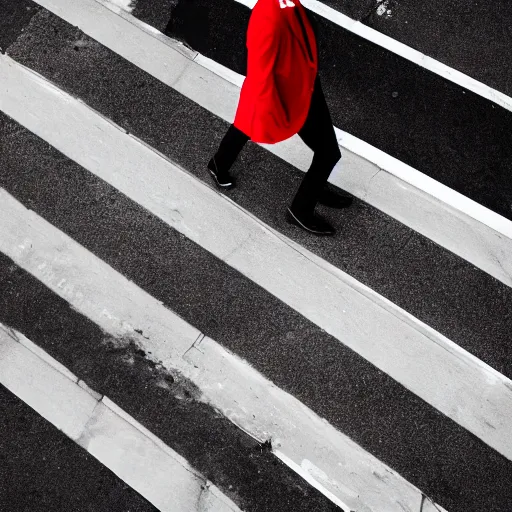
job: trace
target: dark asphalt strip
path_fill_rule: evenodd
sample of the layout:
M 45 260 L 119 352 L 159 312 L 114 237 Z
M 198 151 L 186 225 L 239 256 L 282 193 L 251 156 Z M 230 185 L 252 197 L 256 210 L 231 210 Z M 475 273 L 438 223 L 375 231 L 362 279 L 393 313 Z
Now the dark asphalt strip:
M 56 226 L 199 329 L 245 359 L 277 385 L 285 389 L 452 512 L 485 509 L 505 511 L 512 498 L 512 464 L 476 438 L 264 290 L 174 230 L 27 131 L 2 115 L 0 185 L 25 205 Z M 152 384 L 152 367 L 141 357 L 133 367 L 121 364 L 130 345 L 121 350 L 103 344 L 104 334 L 4 257 L 0 281 L 3 292 L 0 304 L 0 321 L 18 329 L 99 392 L 104 393 L 171 446 L 229 495 L 229 485 L 233 485 L 240 502 L 252 504 L 254 510 L 328 510 L 322 500 L 280 466 L 276 470 L 274 457 L 259 455 L 257 445 L 243 450 L 244 438 L 229 422 L 192 398 L 186 403 Z M 311 508 L 311 499 L 318 500 L 321 508 Z M 283 500 L 268 506 L 262 499 Z M 293 499 L 294 507 L 282 508 Z
M 180 3 L 180 0 L 153 0 L 143 1 L 135 0 L 135 7 L 132 14 L 139 19 L 152 26 L 161 32 L 164 32 L 171 17 L 173 9 Z M 185 0 L 189 2 L 194 0 Z M 200 14 L 201 13 L 197 13 L 199 18 Z
M 257 145 L 249 143 L 233 169 L 237 176 L 238 187 L 228 193 L 231 198 L 264 221 L 370 287 L 507 376 L 512 378 L 512 346 L 509 341 L 512 330 L 512 289 L 374 208 L 360 201 L 348 210 L 339 212 L 323 210 L 339 229 L 339 235 L 331 240 L 317 239 L 285 223 L 284 213 L 303 174 Z M 30 27 L 10 50 L 10 55 L 81 99 L 203 180 L 212 182 L 205 166 L 228 126 L 225 122 L 84 35 L 80 31 L 47 12 L 41 12 L 32 22 Z
M 404 2 L 397 0 L 392 0 L 387 2 L 391 11 L 389 15 L 379 16 L 375 8 L 365 22 L 371 27 L 411 47 L 512 97 L 512 70 L 510 53 L 512 48 L 512 12 L 510 0 L 494 0 L 490 3 L 473 0 L 409 0 Z
M 94 324 L 76 312 L 43 285 L 0 254 L 0 283 L 2 294 L 0 301 L 0 321 L 18 330 L 64 365 L 96 391 L 107 396 L 174 450 L 187 459 L 189 463 L 215 484 L 245 511 L 264 512 L 334 511 L 339 509 L 287 467 L 271 453 L 207 405 L 196 400 L 201 393 L 180 375 L 165 371 L 147 359 L 144 353 L 128 338 L 121 340 L 109 338 Z M 27 478 L 16 467 L 16 437 L 13 442 L 3 439 L 10 431 L 9 422 L 24 424 L 23 412 L 13 410 L 11 415 L 0 415 L 0 453 L 6 453 L 10 462 L 7 467 L 13 471 L 14 479 Z M 132 511 L 126 502 L 124 508 L 95 506 L 97 498 L 84 492 L 80 495 L 84 508 L 47 508 L 43 510 L 128 510 Z M 46 485 L 43 477 L 35 475 L 31 487 L 34 493 L 43 493 Z M 54 457 L 55 463 L 65 468 L 67 458 L 65 453 L 61 465 L 59 456 Z M 66 481 L 55 482 L 54 488 L 61 491 Z M 74 445 L 70 440 L 60 440 L 59 445 Z M 87 455 L 84 451 L 77 459 L 77 465 Z M 20 448 L 29 441 L 20 439 Z M 2 451 L 6 443 L 10 451 Z M 135 509 L 136 501 L 133 510 L 148 510 L 142 507 Z M 0 476 L 5 467 L 0 464 Z M 27 436 L 30 432 L 20 431 Z
M 157 509 L 83 449 L 0 384 L 0 510 L 6 512 L 157 512 Z
M 6 49 L 16 40 L 34 15 L 39 11 L 40 7 L 30 0 L 0 0 L 0 52 L 5 53 Z
M 319 26 L 320 73 L 325 94 L 336 126 L 386 152 L 425 174 L 498 213 L 512 220 L 512 181 L 509 176 L 512 163 L 512 113 L 477 95 L 425 69 L 343 29 L 322 17 L 312 14 Z M 233 0 L 196 0 L 192 2 L 180 2 L 173 11 L 168 33 L 188 42 L 195 50 L 244 75 L 246 67 L 245 38 L 250 9 Z M 207 22 L 203 22 L 205 29 L 199 30 L 194 20 L 193 12 L 202 12 L 203 19 L 207 14 Z

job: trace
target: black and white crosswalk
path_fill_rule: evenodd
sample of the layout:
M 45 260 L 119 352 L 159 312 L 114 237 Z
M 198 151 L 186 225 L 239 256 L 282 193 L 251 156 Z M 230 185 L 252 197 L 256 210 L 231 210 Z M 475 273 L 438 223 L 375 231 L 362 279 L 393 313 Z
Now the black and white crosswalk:
M 341 232 L 332 240 L 312 238 L 285 223 L 284 212 L 310 156 L 293 140 L 276 148 L 249 144 L 235 166 L 239 187 L 220 195 L 212 186 L 204 164 L 224 134 L 237 99 L 243 54 L 232 50 L 234 40 L 242 39 L 250 8 L 232 0 L 203 6 L 208 16 L 194 18 L 189 9 L 166 2 L 159 12 L 140 2 L 133 11 L 99 0 L 43 0 L 10 6 L 9 26 L 18 27 L 1 42 L 7 53 L 0 56 L 0 283 L 0 377 L 8 474 L 0 484 L 2 510 L 115 510 L 376 511 L 512 511 L 512 391 L 510 349 L 512 289 L 508 245 L 511 222 L 499 205 L 485 202 L 478 184 L 483 159 L 494 158 L 482 133 L 501 133 L 492 143 L 496 155 L 508 151 L 504 126 L 511 112 L 457 86 L 397 57 L 362 59 L 366 44 L 324 20 L 324 79 L 336 125 L 352 137 L 371 143 L 374 149 L 441 183 L 438 197 L 417 201 L 418 188 L 402 186 L 398 198 L 414 198 L 400 208 L 417 220 L 405 223 L 388 200 L 400 183 L 377 167 L 378 190 L 360 194 L 349 211 L 324 211 Z M 411 79 L 409 106 L 394 106 L 404 119 L 393 123 L 391 113 L 368 99 L 384 68 Z M 440 155 L 426 141 L 451 149 L 465 136 L 473 138 L 470 156 L 465 145 L 454 150 L 474 163 L 462 188 L 455 185 Z M 333 184 L 357 191 L 370 164 L 345 147 Z M 44 431 L 50 445 L 63 446 L 62 463 L 68 474 L 52 487 L 58 450 L 46 455 L 36 431 Z M 429 132 L 423 149 L 391 132 L 413 129 L 418 122 Z M 85 497 L 59 499 L 60 489 L 78 487 Z M 490 114 L 459 125 L 462 115 L 475 115 L 476 104 Z M 96 502 L 86 503 L 87 488 L 97 487 Z M 444 113 L 436 133 L 432 125 L 435 110 Z M 422 221 L 413 206 L 431 204 Z M 19 416 L 28 418 L 24 433 L 19 433 Z M 418 113 L 418 103 L 428 98 L 429 108 Z M 211 24 L 221 14 L 234 22 Z M 49 467 L 45 479 L 29 475 Z M 175 17 L 170 25 L 161 16 L 167 10 Z M 199 35 L 195 22 L 211 27 Z M 465 196 L 454 204 L 452 190 Z M 339 87 L 355 88 L 350 98 Z M 29 504 L 41 494 L 37 509 Z

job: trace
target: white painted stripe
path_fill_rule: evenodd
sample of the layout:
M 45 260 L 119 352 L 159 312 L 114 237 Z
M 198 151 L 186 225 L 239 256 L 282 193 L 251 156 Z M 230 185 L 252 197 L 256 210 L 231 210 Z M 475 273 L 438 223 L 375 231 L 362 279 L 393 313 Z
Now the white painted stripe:
M 512 382 L 414 317 L 348 275 L 267 226 L 228 199 L 172 163 L 86 106 L 6 56 L 0 56 L 0 109 L 88 170 L 107 182 L 131 199 L 277 297 L 392 377 L 414 393 L 512 460 Z M 183 346 L 198 335 L 182 324 Z M 219 226 L 230 226 L 230 230 L 219 230 Z M 37 109 L 26 109 L 32 103 Z M 133 286 L 129 281 L 124 287 Z
M 49 363 L 49 356 L 42 359 L 40 350 L 32 351 L 32 346 L 18 333 L 9 330 L 0 324 L 0 383 L 15 394 L 46 419 L 52 418 L 52 422 L 69 437 L 76 441 L 81 437 L 84 428 L 95 410 L 97 402 L 93 397 L 77 385 L 77 378 L 71 378 L 70 372 L 61 372 L 59 365 Z
M 0 383 L 8 389 L 81 446 L 161 511 L 176 512 L 236 512 L 241 510 L 192 467 L 189 463 L 107 398 L 87 389 L 71 377 L 72 373 L 20 333 L 0 324 Z
M 512 285 L 512 222 L 347 133 L 337 130 L 343 157 L 331 176 L 331 182 L 355 195 L 475 265 L 507 285 Z M 101 4 L 94 0 L 35 0 L 42 5 L 142 69 L 228 122 L 233 121 L 239 96 L 239 89 L 244 77 L 170 39 L 132 16 L 114 7 L 105 0 L 101 0 Z M 279 144 L 262 146 L 299 169 L 306 170 L 311 160 L 311 152 L 297 135 Z
M 330 496 L 331 501 L 332 501 L 345 512 L 357 512 L 338 499 L 327 490 L 323 489 L 319 485 L 317 480 L 314 480 L 314 477 L 319 478 L 322 480 L 328 480 L 328 475 L 321 475 L 322 472 L 308 461 L 304 459 L 302 466 L 298 466 L 285 455 L 277 450 L 273 453 L 286 464 L 293 469 L 314 487 L 318 489 L 327 496 Z M 428 497 L 424 495 L 422 502 L 417 510 L 420 512 L 446 512 L 446 510 Z
M 512 98 L 505 94 L 491 87 L 412 48 L 364 24 L 349 17 L 317 0 L 301 0 L 302 4 L 310 10 L 332 22 L 340 27 L 361 37 L 452 82 L 483 97 L 512 112 Z M 252 9 L 257 2 L 254 0 L 234 0 Z
M 228 352 L 211 339 L 196 335 L 196 330 L 191 326 L 184 328 L 182 320 L 156 300 L 39 216 L 29 210 L 0 188 L 0 250 L 62 298 L 81 314 L 89 318 L 122 344 L 128 337 L 156 361 L 162 361 L 164 367 L 176 370 L 196 385 L 203 395 L 201 399 L 218 409 L 225 416 L 259 441 L 272 440 L 274 448 L 309 474 L 308 480 L 319 482 L 314 486 L 327 492 L 359 512 L 369 512 L 379 510 L 416 510 L 423 494 L 391 469 L 339 432 L 296 399 L 275 386 L 244 361 Z M 11 368 L 13 358 L 6 358 L 1 348 L 0 375 Z M 152 164 L 162 167 L 165 172 L 176 172 L 175 168 L 158 158 Z M 186 193 L 189 200 L 188 191 L 176 183 L 179 194 Z M 205 203 L 211 208 L 210 214 L 218 212 L 214 203 Z M 83 439 L 81 427 L 77 427 L 75 437 Z M 190 333 L 187 340 L 176 334 L 185 331 Z M 18 371 L 17 386 L 24 380 Z M 135 331 L 134 327 L 144 330 L 144 336 Z M 197 192 L 207 189 L 198 183 Z M 99 118 L 99 130 L 105 128 Z M 205 201 L 204 195 L 200 194 L 199 201 Z M 83 126 L 85 137 L 89 127 Z M 145 159 L 137 161 L 151 163 Z
M 275 455 L 284 463 L 291 468 L 312 486 L 317 489 L 325 495 L 342 510 L 345 512 L 353 512 L 351 508 L 326 489 L 313 478 L 309 470 L 308 472 L 309 467 L 306 469 L 298 465 L 292 460 L 278 450 L 274 450 Z M 328 476 L 324 474 L 322 476 L 324 480 L 328 480 Z

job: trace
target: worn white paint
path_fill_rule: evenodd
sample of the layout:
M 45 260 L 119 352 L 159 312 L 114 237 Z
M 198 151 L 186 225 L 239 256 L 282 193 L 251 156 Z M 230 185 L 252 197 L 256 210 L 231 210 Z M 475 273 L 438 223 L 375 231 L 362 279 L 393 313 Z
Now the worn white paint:
M 359 139 L 337 129 L 343 157 L 330 178 L 331 182 L 373 205 L 379 209 L 475 265 L 507 285 L 512 286 L 512 259 L 507 256 L 512 253 L 512 222 L 441 184 Z M 139 67 L 225 120 L 232 123 L 236 109 L 240 88 L 244 77 L 164 36 L 153 28 L 103 0 L 38 0 L 39 3 Z M 306 170 L 311 159 L 311 152 L 297 135 L 279 144 L 262 146 L 299 169 Z M 357 23 L 319 2 L 313 6 L 319 14 L 329 17 L 346 28 Z M 424 60 L 424 56 L 397 42 L 394 51 L 419 64 Z
M 264 288 L 352 349 L 426 401 L 507 457 L 512 459 L 512 385 L 509 380 L 414 317 L 335 267 L 267 226 L 225 197 L 178 167 L 83 104 L 5 56 L 0 56 L 0 108 L 9 115 L 88 170 L 107 182 L 171 226 Z M 183 322 L 175 337 L 182 342 L 180 350 L 199 334 Z M 114 311 L 103 316 L 126 320 L 122 308 L 127 306 L 119 300 Z M 159 326 L 146 319 L 143 325 L 153 331 Z M 133 283 L 120 281 L 120 289 L 133 289 Z M 6 233 L 14 232 L 16 224 L 4 224 Z M 108 282 L 109 267 L 105 265 L 103 278 Z M 18 251 L 24 255 L 28 242 Z M 30 104 L 38 106 L 37 110 L 25 108 Z M 43 265 L 41 272 L 52 272 Z M 231 226 L 228 231 L 219 226 Z
M 71 372 L 20 333 L 0 324 L 0 383 L 76 442 L 160 510 L 167 512 L 240 512 L 237 506 L 188 464 L 186 460 L 170 448 L 107 398 L 102 396 L 90 389 L 82 382 L 78 382 Z
M 0 250 L 84 315 L 101 327 L 106 333 L 116 338 L 129 338 L 167 368 L 176 370 L 195 384 L 203 394 L 201 400 L 208 402 L 236 424 L 261 442 L 272 437 L 274 449 L 307 472 L 309 481 L 317 480 L 316 487 L 360 512 L 395 511 L 399 502 L 409 511 L 415 512 L 422 493 L 388 467 L 320 418 L 296 399 L 275 386 L 238 357 L 232 355 L 211 339 L 196 335 L 193 326 L 184 327 L 181 319 L 154 299 L 74 241 L 0 189 Z M 1 357 L 0 375 L 13 364 L 11 358 Z M 76 435 L 83 446 L 91 446 L 78 427 Z M 125 416 L 105 398 L 103 403 L 119 416 Z M 100 455 L 103 438 L 90 450 Z M 175 334 L 185 330 L 191 333 L 187 341 Z M 144 330 L 143 336 L 128 326 L 135 326 Z M 17 371 L 17 387 L 23 379 L 23 374 Z M 90 393 L 76 386 L 90 402 Z M 20 363 L 27 358 L 22 354 L 17 358 Z M 137 428 L 149 438 L 144 428 Z M 80 424 L 86 422 L 85 414 Z M 167 164 L 167 172 L 173 169 Z M 48 365 L 52 372 L 58 371 Z

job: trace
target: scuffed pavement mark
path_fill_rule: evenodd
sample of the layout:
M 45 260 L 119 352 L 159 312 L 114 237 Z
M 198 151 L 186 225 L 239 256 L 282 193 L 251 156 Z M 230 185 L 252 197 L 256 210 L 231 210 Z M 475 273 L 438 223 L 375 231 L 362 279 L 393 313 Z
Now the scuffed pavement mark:
M 367 12 L 357 20 L 365 24 L 369 22 L 369 20 L 376 18 L 389 19 L 395 17 L 395 12 L 399 5 L 398 0 L 376 0 L 373 6 L 370 7 Z
M 398 0 L 380 0 L 377 5 L 376 14 L 384 18 L 389 18 L 394 17 L 395 11 L 398 7 Z
M 111 352 L 115 359 L 122 363 L 131 367 L 136 374 L 143 377 L 145 381 L 154 385 L 171 393 L 174 398 L 185 402 L 196 401 L 203 402 L 201 390 L 192 382 L 175 369 L 163 367 L 162 361 L 157 361 L 153 358 L 151 353 L 146 351 L 138 345 L 135 339 L 127 335 L 127 336 L 115 338 L 111 336 L 107 336 L 103 341 L 103 345 Z M 143 335 L 141 330 L 135 330 L 138 334 Z

